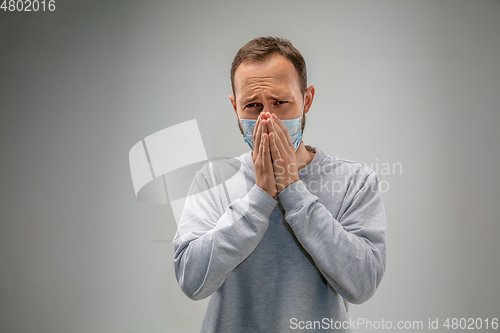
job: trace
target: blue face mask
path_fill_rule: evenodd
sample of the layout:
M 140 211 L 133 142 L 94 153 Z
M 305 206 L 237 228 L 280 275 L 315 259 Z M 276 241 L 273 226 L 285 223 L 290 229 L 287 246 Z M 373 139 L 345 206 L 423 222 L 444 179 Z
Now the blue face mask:
M 281 120 L 287 129 L 289 133 L 292 143 L 294 146 L 296 152 L 302 140 L 302 136 L 301 121 L 302 116 L 294 119 L 285 120 Z M 243 129 L 244 137 L 244 141 L 248 144 L 253 152 L 253 133 L 256 122 L 256 120 L 252 119 L 241 119 L 238 114 L 238 118 L 241 120 Z

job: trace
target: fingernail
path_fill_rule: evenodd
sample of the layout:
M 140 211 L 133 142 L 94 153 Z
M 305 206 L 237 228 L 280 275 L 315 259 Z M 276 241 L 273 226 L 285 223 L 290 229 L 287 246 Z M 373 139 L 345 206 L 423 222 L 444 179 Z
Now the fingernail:
M 272 116 L 275 120 L 277 116 L 276 115 L 276 114 L 273 113 Z

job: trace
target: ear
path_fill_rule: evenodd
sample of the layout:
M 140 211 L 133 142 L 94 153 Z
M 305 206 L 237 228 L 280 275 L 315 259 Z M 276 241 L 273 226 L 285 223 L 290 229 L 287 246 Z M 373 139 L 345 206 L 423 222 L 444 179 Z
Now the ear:
M 312 104 L 314 97 L 315 93 L 315 89 L 314 86 L 310 86 L 306 89 L 305 96 L 304 113 L 307 113 L 309 110 Z
M 237 107 L 235 99 L 232 95 L 230 95 L 228 96 L 234 109 L 236 114 L 238 115 L 237 112 Z

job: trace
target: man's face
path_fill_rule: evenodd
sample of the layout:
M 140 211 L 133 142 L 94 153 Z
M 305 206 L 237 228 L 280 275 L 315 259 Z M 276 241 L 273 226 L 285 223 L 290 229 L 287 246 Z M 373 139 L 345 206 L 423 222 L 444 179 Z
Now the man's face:
M 300 117 L 302 114 L 304 103 L 304 97 L 300 90 L 300 83 L 299 76 L 293 64 L 286 58 L 278 54 L 275 54 L 263 61 L 255 61 L 243 62 L 237 69 L 234 76 L 235 96 L 230 96 L 231 102 L 236 113 L 243 119 L 257 119 L 260 112 L 269 112 L 274 113 L 281 119 L 292 119 Z M 304 109 L 304 114 L 308 112 L 312 98 L 310 91 L 314 87 L 309 87 L 306 92 L 306 106 Z M 305 116 L 302 120 L 304 127 L 305 123 Z M 238 124 L 242 133 L 241 123 Z

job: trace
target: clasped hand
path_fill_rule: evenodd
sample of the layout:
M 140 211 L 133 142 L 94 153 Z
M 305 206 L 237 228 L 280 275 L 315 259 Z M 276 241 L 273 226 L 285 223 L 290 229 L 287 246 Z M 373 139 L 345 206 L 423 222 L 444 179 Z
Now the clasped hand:
M 260 113 L 255 125 L 253 135 L 254 149 L 252 155 L 256 176 L 256 184 L 274 198 L 280 192 L 288 186 L 296 181 L 300 180 L 298 173 L 298 162 L 295 149 L 293 145 L 287 129 L 278 117 L 273 113 L 265 112 Z

